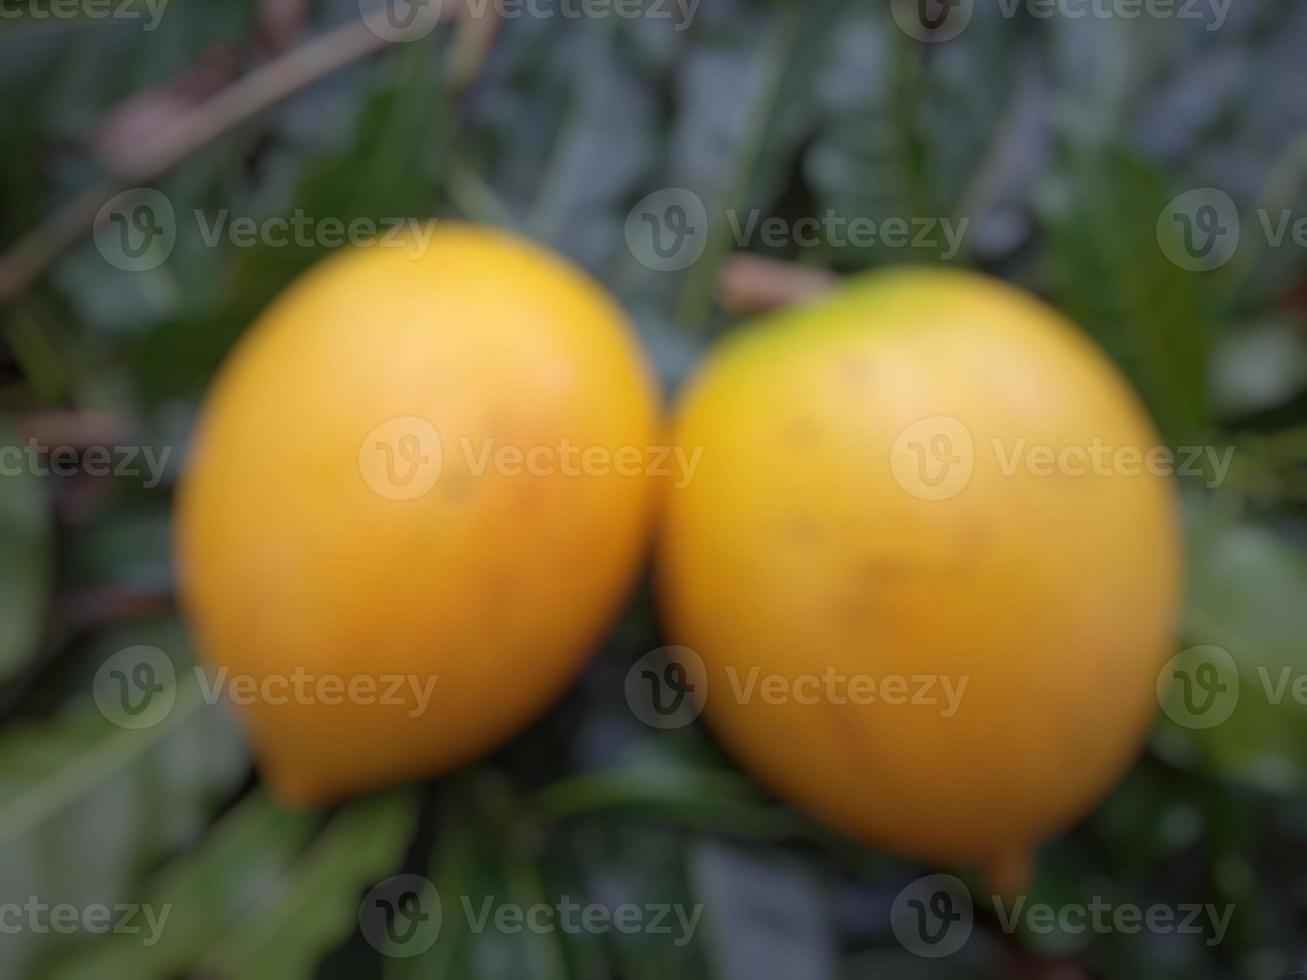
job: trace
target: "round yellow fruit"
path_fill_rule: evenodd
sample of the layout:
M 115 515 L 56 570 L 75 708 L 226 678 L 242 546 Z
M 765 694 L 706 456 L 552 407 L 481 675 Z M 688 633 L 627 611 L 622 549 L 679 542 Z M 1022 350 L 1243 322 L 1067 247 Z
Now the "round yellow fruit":
M 623 312 L 591 281 L 562 259 L 513 235 L 463 225 L 443 225 L 334 256 L 296 282 L 263 313 L 220 374 L 203 410 L 179 505 L 178 548 L 184 601 L 213 681 L 243 709 L 267 782 L 287 802 L 316 805 L 370 787 L 436 774 L 493 748 L 532 720 L 568 685 L 634 581 L 651 531 L 656 485 L 642 466 L 658 434 L 659 395 Z
M 1052 309 L 1011 287 L 974 274 L 923 269 L 872 274 L 819 301 L 740 330 L 709 362 L 682 400 L 674 440 L 683 452 L 703 451 L 693 482 L 671 494 L 660 544 L 659 584 L 668 641 L 696 650 L 707 668 L 706 719 L 731 752 L 775 791 L 854 836 L 910 857 L 987 865 L 1010 880 L 1033 847 L 1085 813 L 1134 760 L 1154 718 L 1156 676 L 1173 642 L 1181 580 L 1177 503 L 1164 454 L 1144 409 L 1111 364 Z

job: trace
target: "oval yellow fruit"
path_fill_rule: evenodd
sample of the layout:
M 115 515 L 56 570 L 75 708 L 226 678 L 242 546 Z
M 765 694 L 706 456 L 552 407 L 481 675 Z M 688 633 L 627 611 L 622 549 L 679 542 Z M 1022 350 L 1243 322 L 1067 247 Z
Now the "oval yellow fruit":
M 178 550 L 184 602 L 212 681 L 242 707 L 266 779 L 282 799 L 315 805 L 370 787 L 436 774 L 495 747 L 536 717 L 569 683 L 630 587 L 645 553 L 657 487 L 640 465 L 658 433 L 659 398 L 651 374 L 624 314 L 592 281 L 561 259 L 515 236 L 465 225 L 428 226 L 398 242 L 351 249 L 308 272 L 268 308 L 221 371 L 203 409 L 179 503 Z
M 731 752 L 774 790 L 856 837 L 914 858 L 987 865 L 1000 881 L 1014 882 L 1033 847 L 1085 813 L 1134 760 L 1154 718 L 1156 677 L 1174 638 L 1180 582 L 1180 545 L 1176 497 L 1156 435 L 1140 403 L 1107 359 L 1050 307 L 1000 282 L 957 271 L 901 270 L 872 275 L 808 306 L 785 311 L 731 338 L 701 372 L 681 401 L 674 440 L 684 452 L 703 451 L 694 480 L 670 496 L 660 547 L 659 592 L 669 641 L 696 650 L 707 669 L 706 719 Z

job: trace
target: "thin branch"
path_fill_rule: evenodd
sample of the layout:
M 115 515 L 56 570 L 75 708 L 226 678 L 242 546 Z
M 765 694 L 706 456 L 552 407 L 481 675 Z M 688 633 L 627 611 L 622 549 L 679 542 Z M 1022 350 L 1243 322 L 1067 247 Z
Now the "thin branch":
M 800 302 L 828 292 L 838 283 L 838 277 L 827 271 L 742 252 L 738 252 L 726 257 L 719 271 L 715 289 L 719 304 L 730 314 L 741 316 L 764 313 Z
M 30 287 L 57 258 L 91 232 L 97 213 L 114 195 L 135 184 L 156 178 L 213 140 L 289 96 L 332 73 L 379 50 L 389 43 L 360 20 L 308 41 L 246 75 L 184 115 L 157 138 L 142 145 L 133 162 L 120 167 L 114 176 L 74 197 L 18 241 L 0 259 L 0 305 L 8 305 Z

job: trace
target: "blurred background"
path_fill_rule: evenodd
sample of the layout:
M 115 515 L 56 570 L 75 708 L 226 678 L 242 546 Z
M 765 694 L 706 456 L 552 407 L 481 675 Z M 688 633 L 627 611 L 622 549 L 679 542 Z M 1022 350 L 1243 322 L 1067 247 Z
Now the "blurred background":
M 441 14 L 397 0 L 364 16 L 354 0 L 0 0 L 0 882 L 0 976 L 22 978 L 318 977 L 711 978 L 1280 978 L 1307 953 L 1307 698 L 1294 683 L 1307 668 L 1307 5 L 1286 0 L 959 0 L 874 4 L 859 0 L 446 0 Z M 889 910 L 904 889 L 933 872 L 842 839 L 781 804 L 732 767 L 699 723 L 665 732 L 645 725 L 623 696 L 628 668 L 663 643 L 642 589 L 577 687 L 543 721 L 494 756 L 437 782 L 380 793 L 322 812 L 286 812 L 266 796 L 228 711 L 198 695 L 174 602 L 169 509 L 199 399 L 230 346 L 280 288 L 355 235 L 415 218 L 462 218 L 514 227 L 572 256 L 624 302 L 673 392 L 712 340 L 834 276 L 897 263 L 946 262 L 988 271 L 1047 298 L 1085 328 L 1134 381 L 1171 445 L 1209 447 L 1230 465 L 1182 476 L 1191 571 L 1184 643 L 1228 653 L 1244 694 L 1214 726 L 1162 715 L 1146 755 L 1090 818 L 1043 850 L 1029 902 L 1230 910 L 1223 930 L 1010 928 L 981 908 L 965 945 L 948 959 L 923 958 L 896 937 Z M 116 653 L 143 645 L 167 650 L 178 676 L 165 720 L 139 729 L 101 708 L 96 679 Z M 665 908 L 663 928 L 476 928 L 457 897 L 481 904 Z M 438 936 L 391 953 L 363 896 L 390 887 L 400 914 L 421 896 L 425 878 L 445 898 Z

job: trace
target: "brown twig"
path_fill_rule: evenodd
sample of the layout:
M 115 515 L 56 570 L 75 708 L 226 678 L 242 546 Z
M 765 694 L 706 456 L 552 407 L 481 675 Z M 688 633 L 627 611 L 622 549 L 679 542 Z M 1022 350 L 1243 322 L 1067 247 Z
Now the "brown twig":
M 22 438 L 35 440 L 40 446 L 49 447 L 68 446 L 80 450 L 95 446 L 110 446 L 129 438 L 130 427 L 127 419 L 111 413 L 56 410 L 35 412 L 20 415 L 15 419 L 14 427 Z
M 316 81 L 376 51 L 389 43 L 360 20 L 329 32 L 299 46 L 244 76 L 178 119 L 155 139 L 144 142 L 132 159 L 123 159 L 113 177 L 78 194 L 18 241 L 0 259 L 0 306 L 9 304 L 31 286 L 57 258 L 91 232 L 98 212 L 113 196 L 132 185 L 158 177 L 214 139 Z
M 169 611 L 174 601 L 170 591 L 128 590 L 114 585 L 66 593 L 60 600 L 63 607 L 62 620 L 73 633 L 92 632 L 130 620 L 147 619 Z
M 482 73 L 491 49 L 502 27 L 502 19 L 492 6 L 485 16 L 477 16 L 472 13 L 470 6 L 459 5 L 457 15 L 459 22 L 450 54 L 448 78 L 455 93 L 462 94 Z
M 734 315 L 752 315 L 778 309 L 825 293 L 835 286 L 839 278 L 827 271 L 745 253 L 735 253 L 723 261 L 716 283 L 716 295 L 723 309 Z

